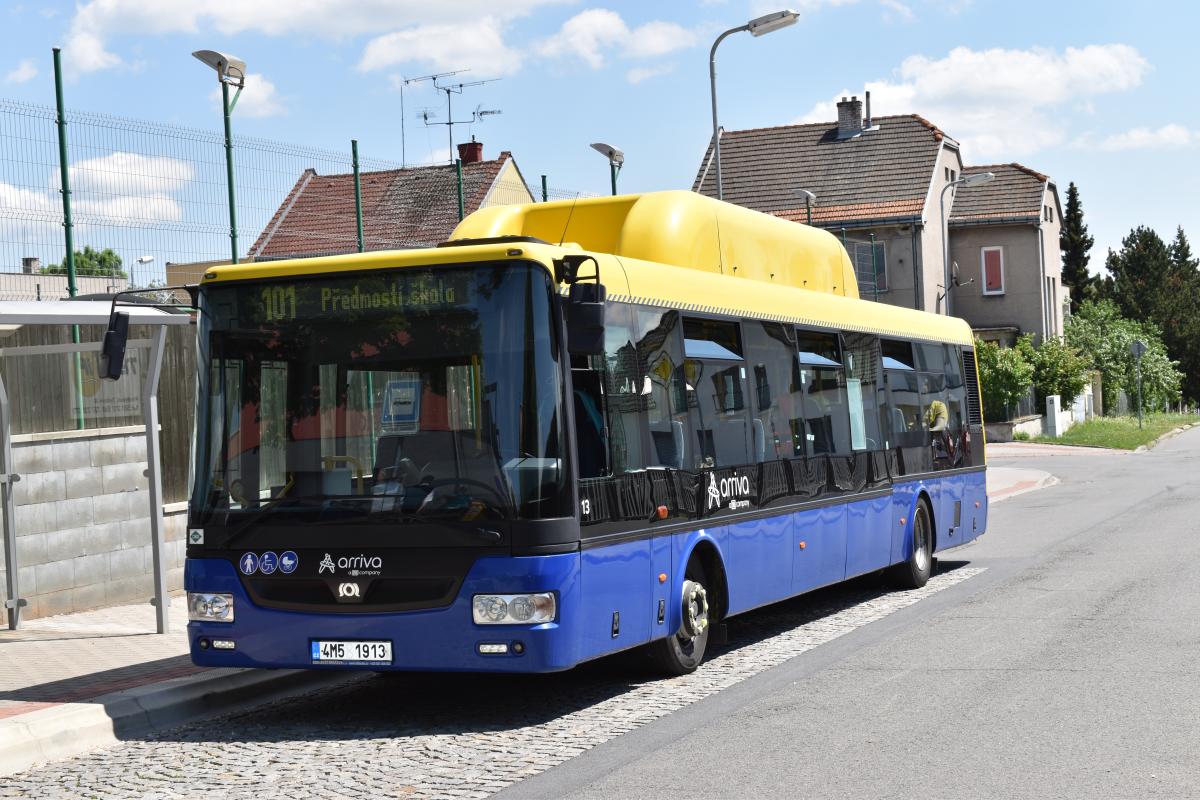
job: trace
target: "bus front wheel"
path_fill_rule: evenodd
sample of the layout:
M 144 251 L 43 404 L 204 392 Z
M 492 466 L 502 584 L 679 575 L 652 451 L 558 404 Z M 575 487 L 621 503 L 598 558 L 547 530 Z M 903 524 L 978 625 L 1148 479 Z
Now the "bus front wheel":
M 694 672 L 703 659 L 713 621 L 713 602 L 703 568 L 696 559 L 687 568 L 681 594 L 681 626 L 675 633 L 648 645 L 649 656 L 658 669 L 669 675 L 682 675 Z
M 890 568 L 888 575 L 889 582 L 897 589 L 914 589 L 923 587 L 931 577 L 933 561 L 933 531 L 931 514 L 926 499 L 920 498 L 915 508 L 912 521 L 912 552 L 907 560 Z

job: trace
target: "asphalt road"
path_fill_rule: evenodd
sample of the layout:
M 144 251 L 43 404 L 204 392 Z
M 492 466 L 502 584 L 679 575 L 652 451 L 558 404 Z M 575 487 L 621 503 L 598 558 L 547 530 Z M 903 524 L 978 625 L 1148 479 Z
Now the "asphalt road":
M 383 797 L 618 798 L 897 797 L 1200 797 L 1200 599 L 1195 587 L 1200 538 L 1200 428 L 1142 454 L 1085 453 L 1032 458 L 1006 456 L 997 463 L 1052 471 L 1062 483 L 995 504 L 988 536 L 943 558 L 940 573 L 919 592 L 887 592 L 865 579 L 745 615 L 730 623 L 730 642 L 693 676 L 670 680 L 652 679 L 634 659 L 611 659 L 555 676 L 358 676 L 332 688 L 255 707 L 0 779 L 1 797 L 377 798 Z
M 987 572 L 657 723 L 618 739 L 500 794 L 500 798 L 747 798 L 1200 797 L 1200 429 L 1193 429 L 1146 452 L 1003 459 L 1002 464 L 1048 469 L 1061 479 L 1060 485 L 994 505 L 989 534 L 956 555 Z

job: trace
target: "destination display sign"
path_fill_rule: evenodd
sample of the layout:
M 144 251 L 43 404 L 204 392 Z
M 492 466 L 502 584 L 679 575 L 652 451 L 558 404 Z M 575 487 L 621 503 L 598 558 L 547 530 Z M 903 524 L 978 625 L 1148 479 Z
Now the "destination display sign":
M 282 282 L 269 285 L 239 287 L 239 317 L 242 323 L 285 323 L 299 320 L 328 319 L 354 320 L 397 313 L 421 313 L 472 306 L 475 302 L 475 285 L 479 274 L 473 270 L 407 270 L 351 278 L 306 280 L 302 282 Z

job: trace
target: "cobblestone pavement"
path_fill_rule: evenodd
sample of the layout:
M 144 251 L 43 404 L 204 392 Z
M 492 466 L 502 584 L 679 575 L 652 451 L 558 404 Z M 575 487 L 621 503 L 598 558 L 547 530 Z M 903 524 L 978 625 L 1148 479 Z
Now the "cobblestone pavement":
M 0 780 L 0 797 L 59 798 L 290 798 L 481 798 L 726 688 L 981 573 L 979 568 L 960 567 L 937 575 L 921 590 L 888 593 L 867 579 L 823 591 L 735 618 L 729 624 L 730 640 L 694 674 L 672 679 L 653 678 L 636 657 L 607 659 L 564 674 L 535 676 L 445 675 L 364 675 L 338 686 L 117 745 L 79 758 L 45 765 Z

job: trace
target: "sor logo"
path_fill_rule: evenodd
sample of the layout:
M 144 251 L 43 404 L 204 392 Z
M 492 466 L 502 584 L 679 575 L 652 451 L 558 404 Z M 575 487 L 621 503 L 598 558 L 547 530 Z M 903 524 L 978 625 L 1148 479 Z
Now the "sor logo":
M 349 582 L 339 584 L 338 589 L 338 594 L 339 598 L 348 598 L 355 599 L 361 597 L 361 591 L 359 583 Z
M 707 490 L 706 511 L 710 511 L 727 503 L 729 509 L 733 510 L 750 506 L 750 501 L 746 499 L 751 493 L 750 479 L 743 475 L 736 475 L 718 480 L 715 473 L 710 473 Z

